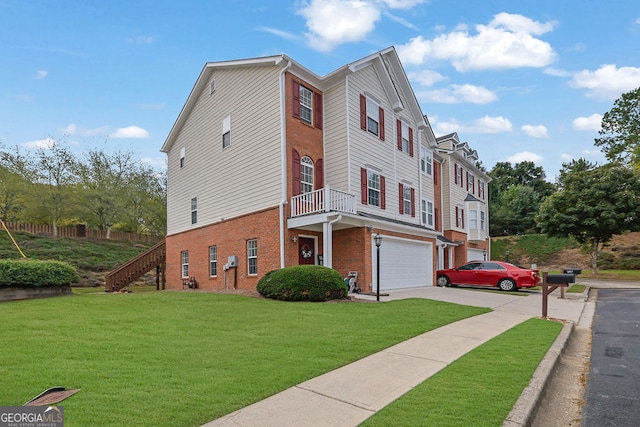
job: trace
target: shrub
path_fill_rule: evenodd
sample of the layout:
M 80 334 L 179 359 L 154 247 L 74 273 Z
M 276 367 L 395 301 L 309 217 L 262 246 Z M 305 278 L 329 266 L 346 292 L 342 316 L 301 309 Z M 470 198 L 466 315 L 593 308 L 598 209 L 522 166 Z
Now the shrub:
M 58 261 L 22 260 L 0 260 L 0 286 L 7 287 L 11 286 L 15 287 L 22 286 L 67 286 L 79 282 L 80 278 L 75 269 L 70 265 L 66 263 Z
M 261 278 L 257 285 L 257 291 L 266 298 L 288 301 L 324 301 L 345 298 L 348 292 L 348 288 L 343 278 L 337 271 L 327 267 L 310 265 L 288 267 L 283 269 L 270 271 Z

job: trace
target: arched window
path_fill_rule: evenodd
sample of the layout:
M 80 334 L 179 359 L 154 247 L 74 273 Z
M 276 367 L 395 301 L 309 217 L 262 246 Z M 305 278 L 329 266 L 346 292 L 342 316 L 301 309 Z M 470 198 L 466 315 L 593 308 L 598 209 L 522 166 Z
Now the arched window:
M 307 156 L 303 156 L 300 161 L 301 175 L 301 190 L 302 194 L 312 192 L 314 191 L 314 165 L 312 160 Z

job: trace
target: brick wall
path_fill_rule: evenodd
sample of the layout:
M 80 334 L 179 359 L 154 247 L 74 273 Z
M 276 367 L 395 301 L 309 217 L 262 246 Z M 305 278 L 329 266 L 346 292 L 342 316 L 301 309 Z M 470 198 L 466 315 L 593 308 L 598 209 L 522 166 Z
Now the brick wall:
M 273 208 L 173 235 L 167 237 L 167 289 L 182 289 L 181 264 L 181 251 L 189 250 L 189 275 L 195 277 L 200 289 L 225 289 L 225 277 L 223 266 L 231 255 L 238 256 L 238 267 L 227 272 L 227 287 L 233 287 L 235 281 L 237 289 L 255 290 L 259 278 L 269 271 L 280 268 L 279 221 L 279 209 Z M 258 276 L 249 276 L 247 270 L 247 243 L 248 239 L 257 239 L 258 269 Z M 216 277 L 209 277 L 209 247 L 213 245 L 217 246 L 218 269 Z

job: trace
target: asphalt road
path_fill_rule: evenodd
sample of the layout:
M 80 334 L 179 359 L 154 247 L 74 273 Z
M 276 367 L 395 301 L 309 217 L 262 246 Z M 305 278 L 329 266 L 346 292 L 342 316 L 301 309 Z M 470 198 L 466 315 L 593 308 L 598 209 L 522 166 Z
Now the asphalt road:
M 599 287 L 592 329 L 593 333 L 592 338 L 591 363 L 583 413 L 583 427 L 623 426 L 640 426 L 640 289 L 605 289 Z

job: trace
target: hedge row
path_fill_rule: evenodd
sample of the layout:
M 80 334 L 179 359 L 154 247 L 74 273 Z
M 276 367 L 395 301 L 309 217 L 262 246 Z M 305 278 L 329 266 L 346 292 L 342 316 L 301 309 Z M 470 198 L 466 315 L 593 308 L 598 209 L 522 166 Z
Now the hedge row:
M 288 301 L 325 301 L 346 298 L 348 291 L 348 287 L 342 277 L 337 271 L 327 267 L 311 265 L 301 265 L 270 271 L 261 278 L 257 285 L 257 291 L 267 298 Z
M 0 286 L 5 287 L 17 287 L 34 286 L 38 287 L 47 286 L 67 286 L 80 281 L 80 277 L 74 268 L 67 263 L 56 261 L 26 260 L 0 260 Z

